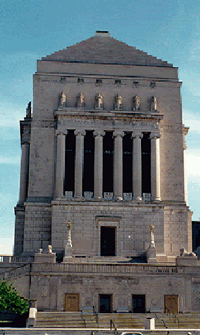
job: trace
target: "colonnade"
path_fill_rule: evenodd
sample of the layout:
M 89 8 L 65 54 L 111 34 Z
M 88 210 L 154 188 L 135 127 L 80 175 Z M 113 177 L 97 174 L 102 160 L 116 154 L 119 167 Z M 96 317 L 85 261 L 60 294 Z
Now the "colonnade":
M 123 200 L 123 136 L 126 134 L 122 131 L 115 130 L 113 133 L 114 141 L 114 165 L 113 169 L 114 187 L 114 200 Z M 102 200 L 103 196 L 103 137 L 106 133 L 101 130 L 96 130 L 92 133 L 95 139 L 94 146 L 94 200 Z M 143 136 L 143 132 L 132 132 L 133 146 L 133 161 L 132 165 L 133 169 L 132 174 L 133 186 L 132 184 L 133 194 L 133 200 L 139 201 L 142 200 L 142 168 L 141 145 L 141 141 Z M 151 200 L 156 201 L 160 201 L 160 134 L 157 132 L 154 133 L 150 132 L 151 148 Z M 75 154 L 75 181 L 74 198 L 78 200 L 82 198 L 82 191 L 83 187 L 82 183 L 83 167 L 83 162 L 84 138 L 86 131 L 82 129 L 76 129 L 74 133 L 76 137 Z M 57 151 L 56 172 L 55 193 L 55 197 L 63 197 L 64 172 L 65 168 L 65 138 L 67 134 L 67 130 L 63 131 L 57 130 Z

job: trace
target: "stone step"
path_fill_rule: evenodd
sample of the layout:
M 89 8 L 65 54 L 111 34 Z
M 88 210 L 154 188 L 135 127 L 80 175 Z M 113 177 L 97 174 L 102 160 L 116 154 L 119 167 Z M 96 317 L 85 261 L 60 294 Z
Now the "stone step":
M 178 314 L 177 316 L 179 323 L 177 321 L 174 316 L 170 316 L 164 313 L 149 313 L 144 314 L 136 313 L 98 313 L 98 324 L 96 321 L 96 315 L 91 313 L 71 312 L 38 312 L 37 316 L 36 327 L 45 327 L 54 327 L 85 328 L 110 328 L 110 320 L 112 320 L 117 328 L 125 329 L 138 328 L 144 328 L 145 320 L 147 317 L 151 317 L 155 318 L 156 329 L 160 329 L 173 328 L 175 329 L 180 328 L 186 329 L 187 328 L 193 329 L 200 328 L 200 313 L 192 313 Z

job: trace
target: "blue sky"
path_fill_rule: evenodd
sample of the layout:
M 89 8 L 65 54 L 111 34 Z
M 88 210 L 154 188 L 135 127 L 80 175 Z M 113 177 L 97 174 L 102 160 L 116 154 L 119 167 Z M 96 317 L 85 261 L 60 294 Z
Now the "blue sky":
M 14 207 L 18 201 L 19 187 L 20 159 L 21 152 L 20 143 L 19 120 L 24 118 L 27 104 L 32 100 L 32 76 L 36 69 L 36 60 L 44 56 L 93 36 L 96 30 L 108 30 L 113 37 L 147 52 L 152 55 L 172 63 L 179 68 L 179 78 L 183 82 L 182 91 L 184 124 L 191 128 L 186 138 L 187 142 L 186 164 L 188 187 L 188 201 L 190 208 L 193 212 L 193 220 L 199 220 L 200 214 L 200 65 L 200 5 L 199 1 L 173 0 L 164 1 L 160 0 L 143 0 L 139 1 L 131 0 L 87 0 L 83 1 L 79 0 L 70 1 L 66 0 L 55 1 L 39 0 L 0 0 L 0 7 L 0 144 L 0 254 L 11 253 L 13 246 L 14 224 Z

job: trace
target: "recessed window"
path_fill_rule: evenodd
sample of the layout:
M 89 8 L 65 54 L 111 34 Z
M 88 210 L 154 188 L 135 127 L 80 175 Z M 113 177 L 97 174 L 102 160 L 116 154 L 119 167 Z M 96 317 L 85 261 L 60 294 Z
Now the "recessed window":
M 84 79 L 82 78 L 78 78 L 77 82 L 80 83 L 78 84 L 84 83 Z
M 116 81 L 115 79 L 115 84 L 120 85 L 121 84 L 121 80 L 117 79 Z
M 133 85 L 134 87 L 138 87 L 139 86 L 139 82 L 137 81 L 133 81 Z
M 96 85 L 101 85 L 102 83 L 102 79 L 96 79 Z
M 156 87 L 156 83 L 154 82 L 150 82 L 150 86 L 151 88 L 155 88 Z
M 60 80 L 61 83 L 65 83 L 66 82 L 66 78 L 65 77 L 61 77 Z

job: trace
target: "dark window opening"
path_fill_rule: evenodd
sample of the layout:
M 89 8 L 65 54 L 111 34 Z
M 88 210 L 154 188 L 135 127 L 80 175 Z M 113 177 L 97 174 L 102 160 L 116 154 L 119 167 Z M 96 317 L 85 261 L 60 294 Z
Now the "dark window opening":
M 84 79 L 82 78 L 78 78 L 77 82 L 80 83 L 84 83 Z
M 115 79 L 115 84 L 121 84 L 121 80 L 117 79 L 116 81 Z
M 133 313 L 145 313 L 145 295 L 133 295 Z
M 64 187 L 64 191 L 70 191 L 74 192 L 74 177 L 75 157 L 75 137 L 74 132 L 73 130 L 69 130 L 67 136 L 66 136 L 65 163 L 65 172 Z
M 111 313 L 112 311 L 112 295 L 105 294 L 101 294 L 99 297 L 99 312 L 102 313 Z
M 156 83 L 154 82 L 150 82 L 150 85 L 148 85 L 152 88 L 155 88 L 156 87 Z
M 142 143 L 142 193 L 151 193 L 151 148 L 150 133 L 145 133 L 143 134 Z
M 103 192 L 113 192 L 113 144 L 114 146 L 113 139 L 113 133 L 111 132 L 106 132 L 106 134 L 103 139 Z
M 101 256 L 115 256 L 115 227 L 103 227 L 102 225 L 101 230 Z
M 123 139 L 123 193 L 132 193 L 132 142 L 131 133 L 128 133 L 127 135 L 126 133 Z
M 87 191 L 92 192 L 94 192 L 94 142 L 93 131 L 86 131 L 86 135 L 84 139 L 84 158 L 83 177 L 83 192 Z
M 102 79 L 96 79 L 96 84 L 98 85 L 102 84 Z

